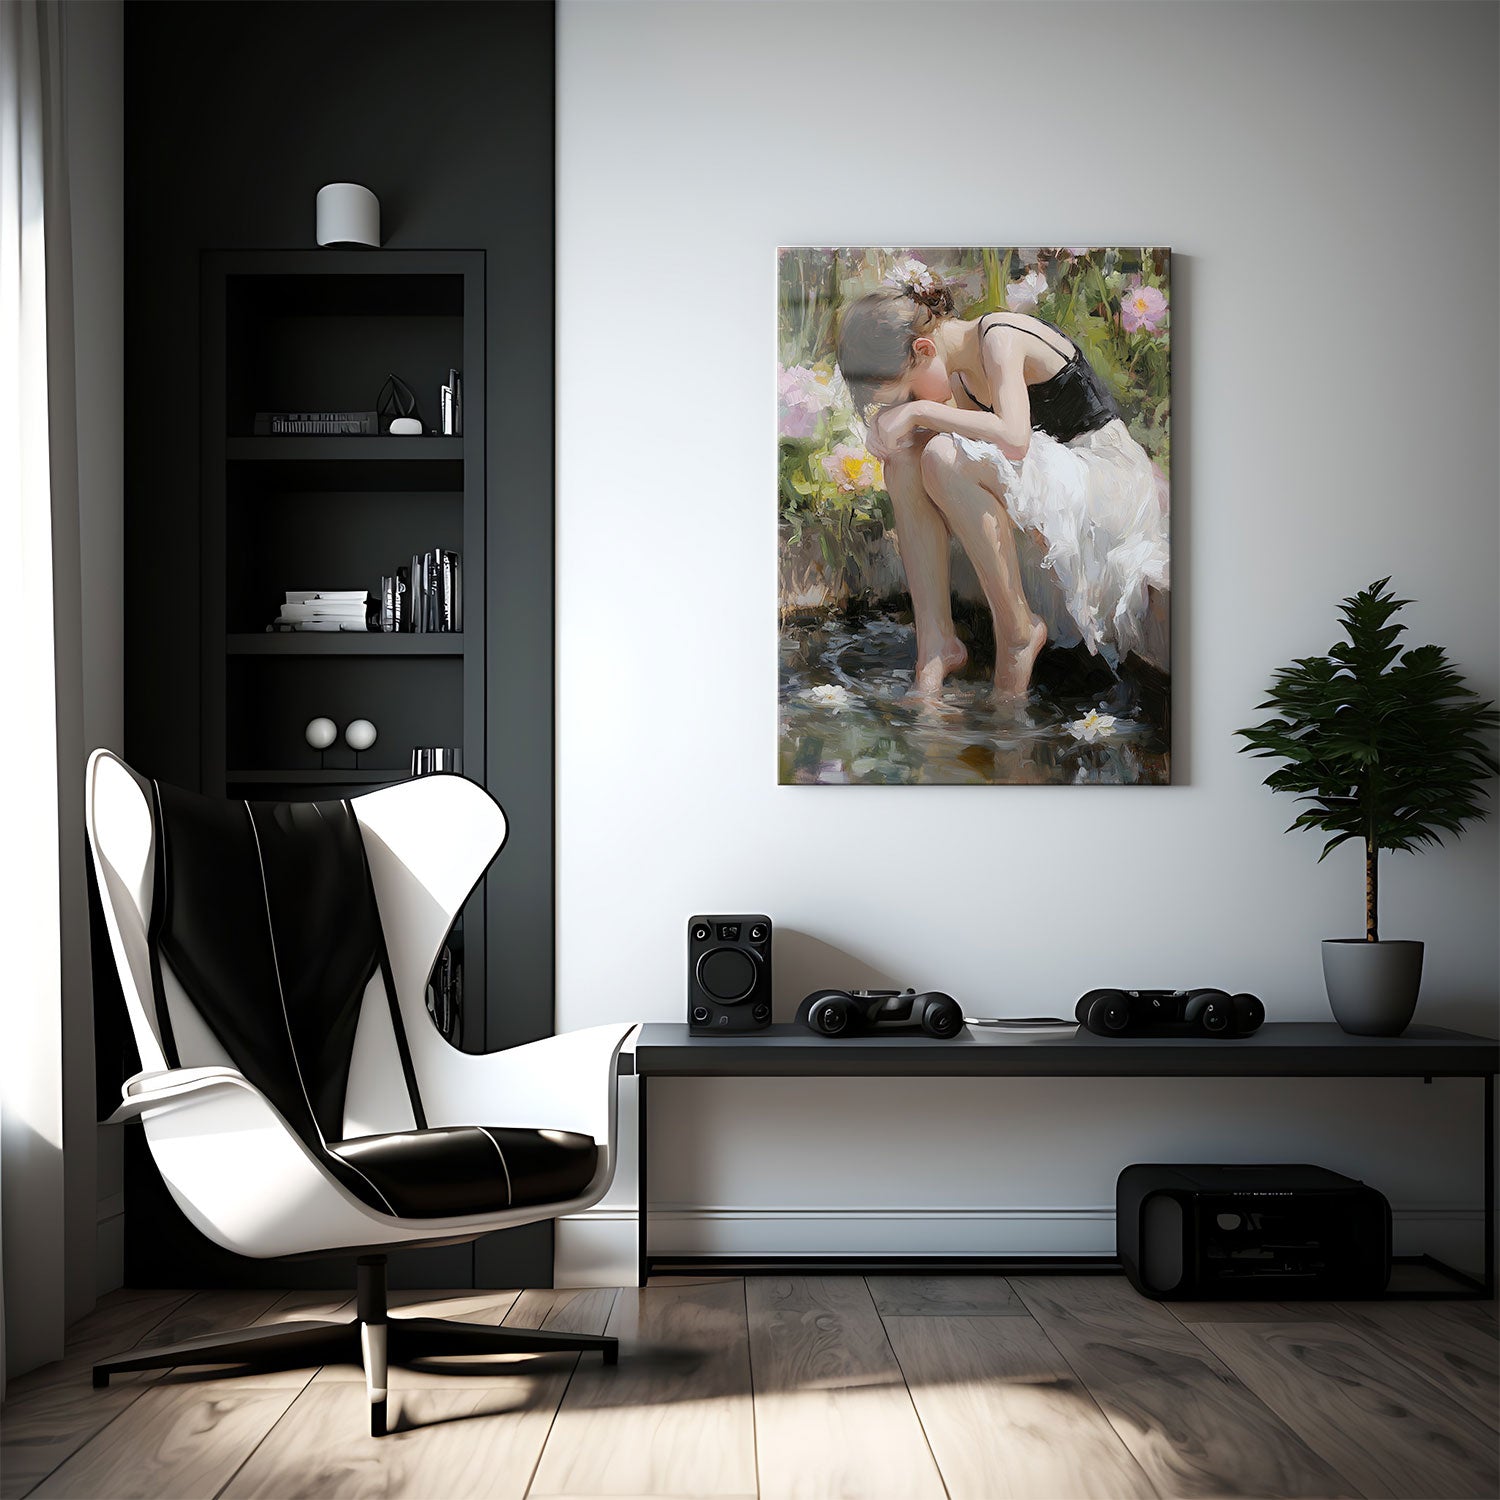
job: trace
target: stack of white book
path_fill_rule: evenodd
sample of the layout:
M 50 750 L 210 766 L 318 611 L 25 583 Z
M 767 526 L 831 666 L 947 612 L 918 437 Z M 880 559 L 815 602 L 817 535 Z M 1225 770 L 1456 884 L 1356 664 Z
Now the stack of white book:
M 268 629 L 274 631 L 352 631 L 363 632 L 367 630 L 367 593 L 363 590 L 342 591 L 286 591 L 284 602 L 276 619 Z

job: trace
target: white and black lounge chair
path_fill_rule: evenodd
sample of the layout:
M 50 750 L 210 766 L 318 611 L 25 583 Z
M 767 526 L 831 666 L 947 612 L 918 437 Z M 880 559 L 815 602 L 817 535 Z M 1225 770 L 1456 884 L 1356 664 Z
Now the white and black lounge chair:
M 504 843 L 506 816 L 484 789 L 457 775 L 424 776 L 338 803 L 251 803 L 208 799 L 143 779 L 114 754 L 99 750 L 87 764 L 87 824 L 106 921 L 142 1064 L 112 1121 L 139 1120 L 169 1191 L 193 1224 L 218 1245 L 248 1257 L 358 1256 L 358 1316 L 347 1322 L 305 1321 L 254 1328 L 106 1359 L 93 1367 L 96 1387 L 121 1370 L 227 1363 L 263 1370 L 345 1361 L 364 1364 L 374 1435 L 386 1432 L 387 1361 L 486 1353 L 596 1350 L 615 1363 L 615 1339 L 387 1315 L 386 1252 L 397 1248 L 460 1243 L 497 1230 L 588 1208 L 608 1191 L 616 1163 L 617 1056 L 631 1025 L 600 1026 L 487 1055 L 465 1054 L 446 1041 L 426 1013 L 426 981 L 461 908 Z

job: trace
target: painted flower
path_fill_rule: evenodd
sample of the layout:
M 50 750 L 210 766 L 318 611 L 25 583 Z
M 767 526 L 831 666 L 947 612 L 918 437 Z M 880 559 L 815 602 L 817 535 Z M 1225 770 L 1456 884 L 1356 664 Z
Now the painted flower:
M 1156 330 L 1167 310 L 1167 300 L 1158 288 L 1147 285 L 1137 285 L 1128 289 L 1121 303 L 1121 317 L 1123 325 L 1128 331 L 1136 331 L 1143 328 L 1150 332 Z
M 790 438 L 810 438 L 817 435 L 820 415 L 836 402 L 833 372 L 817 367 L 794 366 L 789 368 L 778 366 L 777 382 L 779 427 L 782 436 Z
M 845 687 L 835 684 L 825 684 L 810 689 L 804 690 L 800 696 L 805 700 L 819 707 L 828 709 L 835 713 L 854 706 L 854 699 Z
M 1035 309 L 1048 288 L 1045 275 L 1038 269 L 1033 269 L 1020 279 L 1009 283 L 1006 289 L 1005 297 L 1007 308 L 1013 312 L 1027 313 Z
M 824 471 L 841 492 L 852 493 L 882 487 L 883 473 L 881 463 L 862 447 L 846 442 L 838 444 L 820 459 Z
M 980 300 L 984 293 L 984 273 L 977 269 L 965 271 L 955 269 L 951 273 L 943 272 L 943 284 L 953 297 L 957 307 L 964 308 Z
M 886 278 L 890 284 L 900 287 L 910 287 L 923 292 L 933 291 L 937 284 L 936 278 L 928 266 L 916 258 L 909 258 L 893 268 Z
M 1101 713 L 1097 710 L 1092 710 L 1077 720 L 1070 722 L 1068 727 L 1074 738 L 1085 743 L 1090 743 L 1112 737 L 1116 721 L 1114 716 Z
M 1070 255 L 1076 257 L 1081 257 L 1089 254 L 1092 247 L 1065 247 Z

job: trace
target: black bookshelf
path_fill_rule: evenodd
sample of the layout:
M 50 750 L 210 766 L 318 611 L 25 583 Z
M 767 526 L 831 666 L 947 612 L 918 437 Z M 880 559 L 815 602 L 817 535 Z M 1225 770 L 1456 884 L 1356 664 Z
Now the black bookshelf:
M 202 265 L 201 545 L 202 787 L 207 794 L 297 801 L 351 795 L 400 779 L 416 744 L 462 746 L 465 767 L 482 778 L 485 765 L 485 259 L 483 251 L 245 251 L 205 252 Z M 378 597 L 380 577 L 433 547 L 459 551 L 465 568 L 462 633 L 267 632 L 286 589 L 365 588 Z M 256 435 L 254 413 L 268 410 L 370 410 L 388 373 L 399 374 L 416 396 L 425 428 L 439 425 L 438 388 L 451 366 L 464 374 L 464 435 L 362 436 Z M 473 1051 L 485 1049 L 485 888 L 481 886 L 463 916 L 465 1014 L 455 1043 Z M 374 721 L 379 737 L 359 768 L 341 741 L 322 758 L 304 742 L 304 725 L 318 716 Z
M 236 791 L 259 797 L 334 796 L 366 786 L 317 781 L 275 785 L 264 778 L 318 767 L 306 746 L 227 742 L 206 754 L 205 736 L 227 713 L 214 685 L 245 678 L 270 700 L 351 672 L 350 698 L 390 682 L 417 717 L 425 684 L 438 692 L 437 712 L 467 750 L 470 701 L 488 704 L 478 723 L 485 756 L 463 766 L 502 802 L 511 824 L 505 851 L 485 880 L 485 993 L 465 992 L 486 1051 L 509 1047 L 552 1032 L 554 981 L 553 455 L 554 97 L 555 17 L 552 5 L 387 5 L 380 11 L 401 33 L 401 68 L 391 72 L 391 25 L 351 25 L 348 5 L 307 0 L 296 7 L 297 45 L 288 46 L 284 6 L 125 6 L 125 755 L 142 772 L 194 790 L 254 772 Z M 461 318 L 465 344 L 482 306 L 483 340 L 475 354 L 452 360 L 466 375 L 465 438 L 373 439 L 346 451 L 343 438 L 256 439 L 252 423 L 228 425 L 227 324 L 210 325 L 208 280 L 225 246 L 258 253 L 239 262 L 283 315 L 345 320 L 352 337 L 329 345 L 346 361 L 361 343 L 361 310 L 383 302 L 385 355 L 364 346 L 379 376 L 400 372 L 426 404 L 437 392 L 393 340 L 422 339 L 441 319 Z M 474 514 L 473 484 L 484 480 L 484 554 L 464 542 L 467 586 L 484 576 L 483 625 L 443 655 L 364 654 L 368 647 L 230 649 L 229 635 L 263 632 L 260 604 L 205 633 L 200 596 L 276 573 L 271 589 L 289 588 L 273 541 L 325 549 L 368 509 L 372 532 L 359 577 L 390 571 L 381 535 L 404 524 Z M 218 1251 L 183 1220 L 146 1155 L 140 1132 L 125 1132 L 127 1281 L 134 1286 L 348 1285 L 353 1265 L 246 1261 Z M 545 1286 L 551 1273 L 551 1225 L 540 1223 L 457 1246 L 394 1257 L 392 1285 Z M 312 245 L 315 193 L 333 177 L 367 184 L 381 198 L 383 248 L 352 253 Z M 225 523 L 228 486 L 263 497 L 270 527 L 240 526 L 231 547 L 262 550 L 215 577 L 201 576 L 204 525 Z M 360 769 L 405 764 L 396 723 L 369 712 L 382 731 Z M 496 280 L 480 305 L 468 262 L 431 246 L 481 251 Z M 308 410 L 338 398 L 314 359 Z M 308 95 L 308 59 L 337 56 L 340 66 L 320 70 L 315 101 Z M 441 149 L 428 131 L 397 128 L 392 122 L 443 121 Z M 115 1050 L 105 1042 L 100 1076 L 118 1082 Z M 209 494 L 200 440 L 216 446 Z M 360 389 L 348 406 L 368 410 L 375 394 Z M 495 87 L 495 58 L 506 58 L 505 87 Z

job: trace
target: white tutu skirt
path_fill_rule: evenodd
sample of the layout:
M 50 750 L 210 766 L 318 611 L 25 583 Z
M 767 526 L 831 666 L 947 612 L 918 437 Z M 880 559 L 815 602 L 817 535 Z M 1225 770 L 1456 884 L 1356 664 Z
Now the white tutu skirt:
M 1169 511 L 1167 482 L 1119 419 L 1063 444 L 1042 431 L 1033 432 L 1027 454 L 1017 463 L 992 444 L 956 436 L 957 447 L 971 459 L 994 465 L 1002 482 L 1006 508 L 1017 528 L 1041 537 L 1043 571 L 1055 581 L 1068 625 L 1061 639 L 1044 601 L 1032 601 L 1049 623 L 1049 635 L 1059 645 L 1074 644 L 1073 631 L 1092 653 L 1142 651 L 1150 598 L 1148 590 L 1169 590 Z

